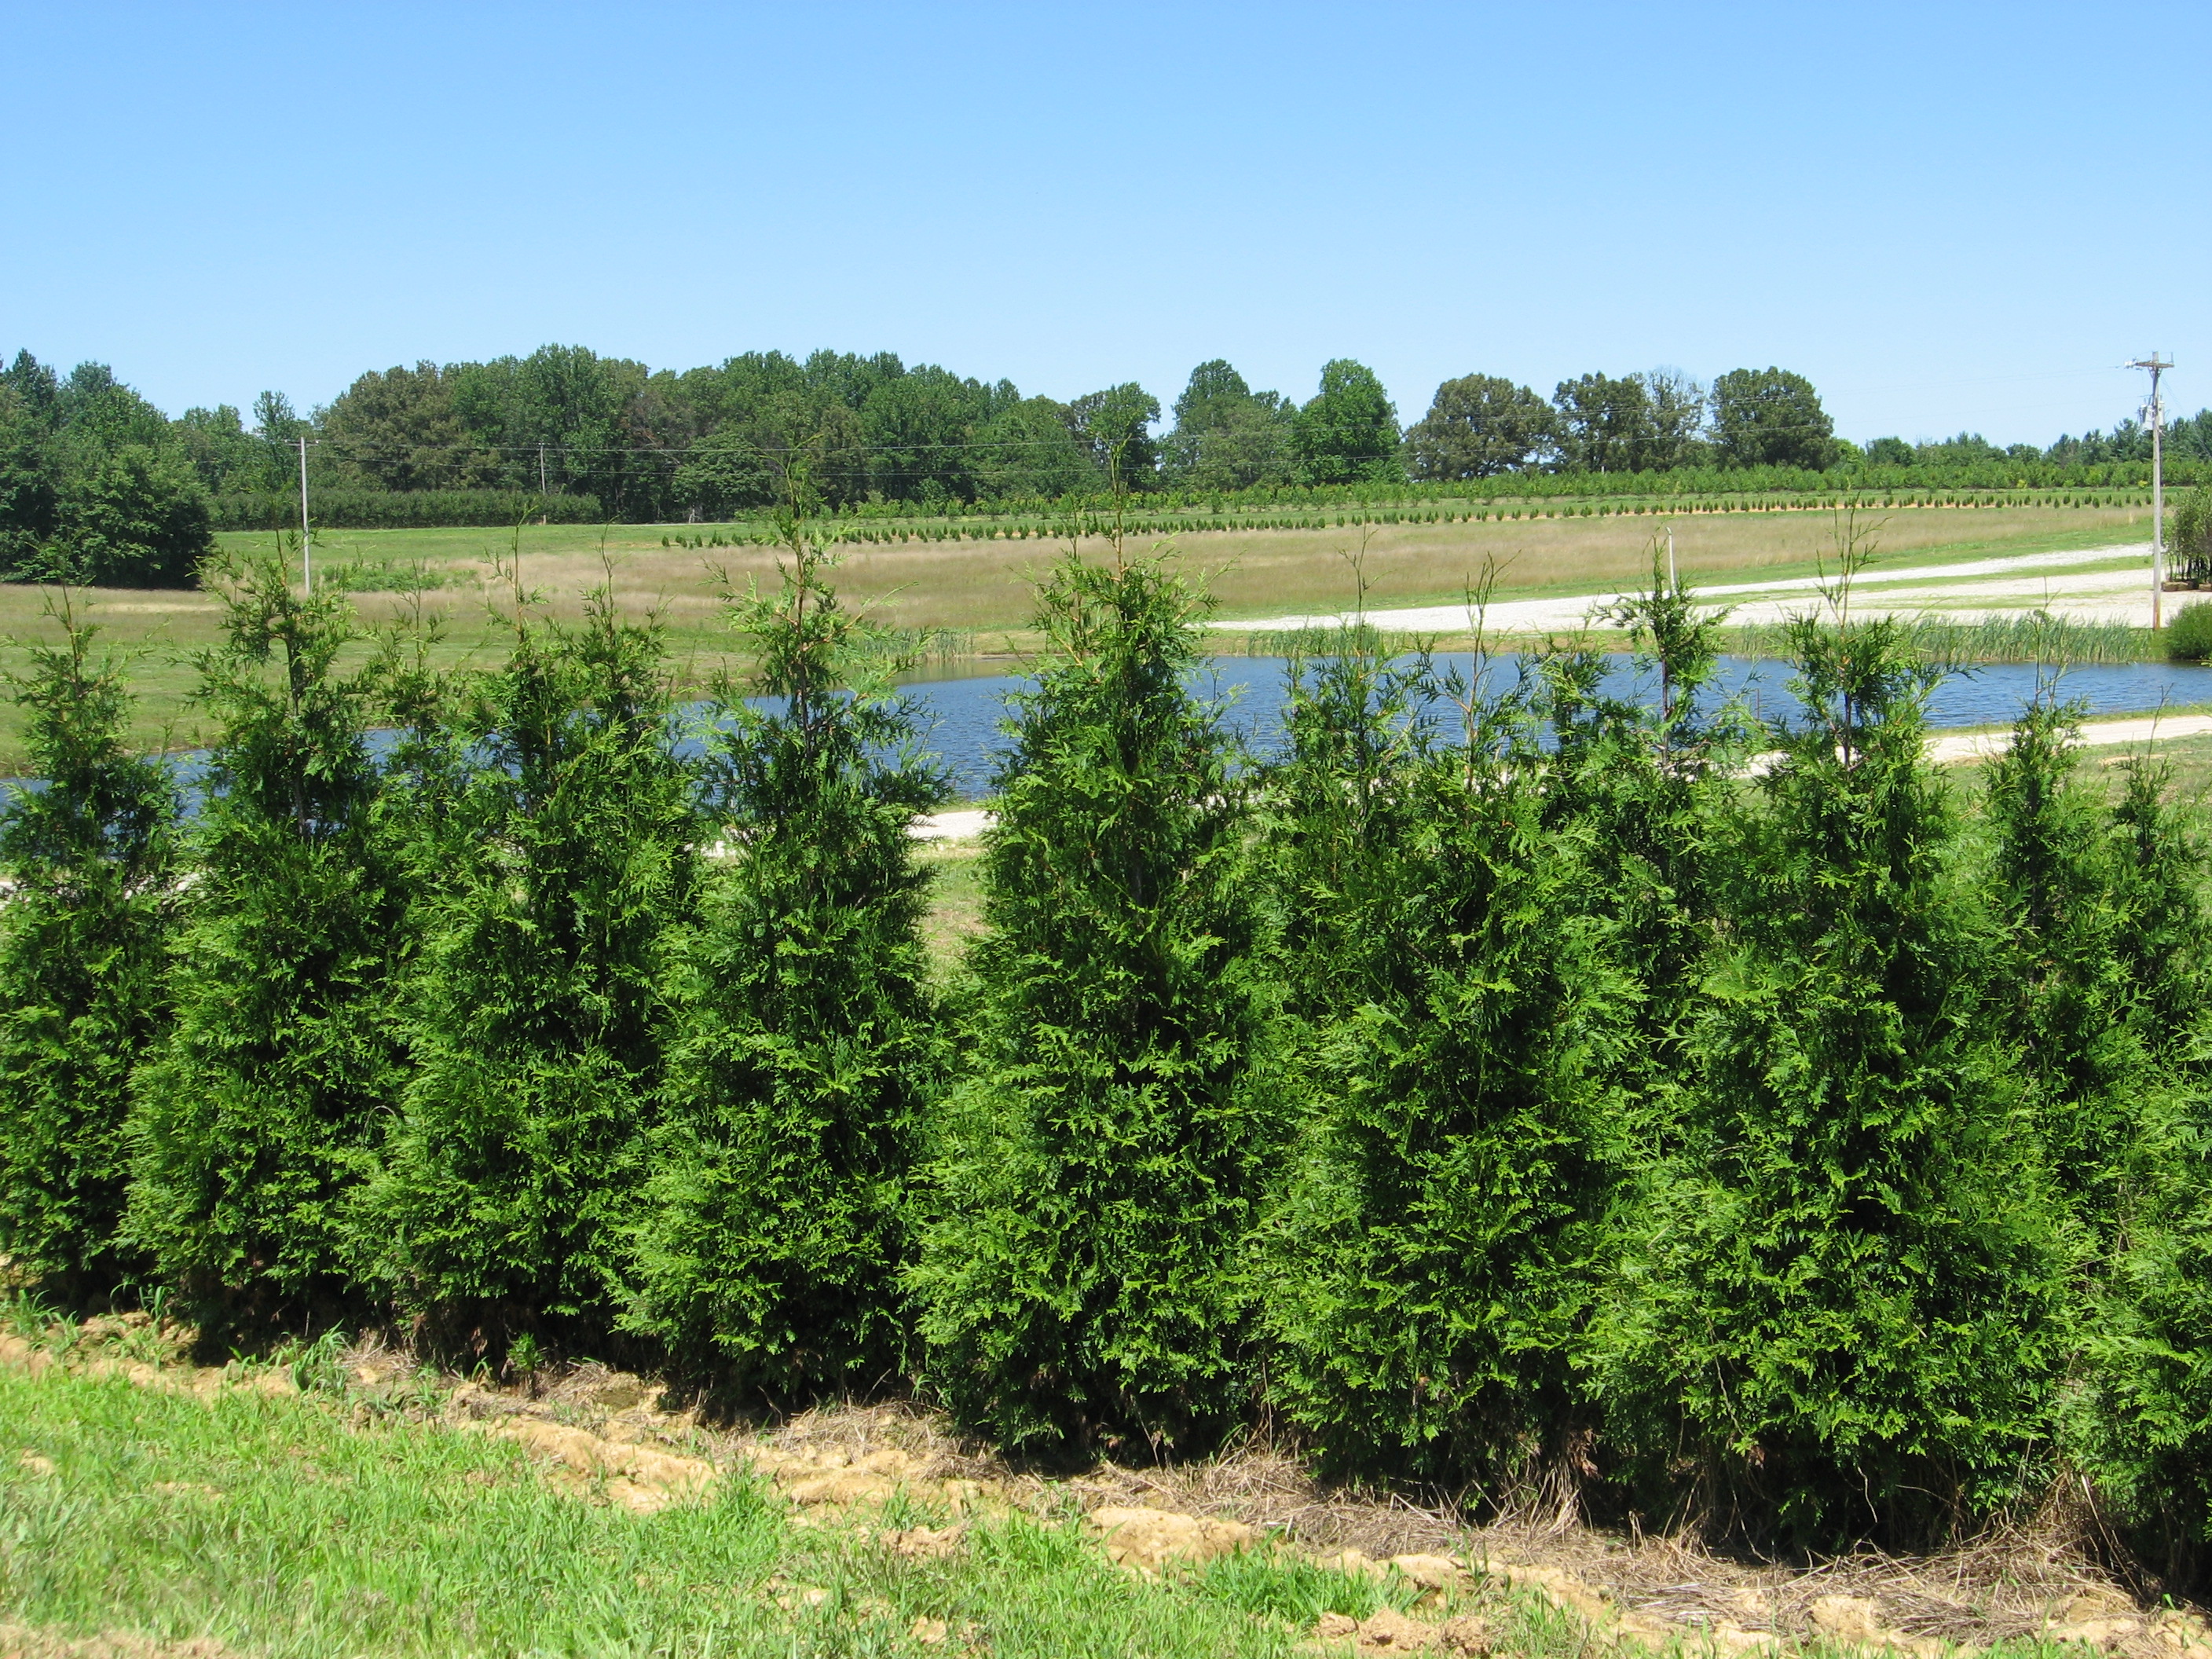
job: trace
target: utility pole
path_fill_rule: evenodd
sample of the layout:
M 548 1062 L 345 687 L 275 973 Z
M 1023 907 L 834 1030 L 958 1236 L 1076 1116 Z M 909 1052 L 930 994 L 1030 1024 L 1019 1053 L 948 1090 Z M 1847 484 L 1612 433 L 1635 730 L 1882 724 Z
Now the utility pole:
M 1670 521 L 1667 529 L 1667 562 L 1668 586 L 1671 590 L 1677 586 L 1674 526 Z
M 541 503 L 547 493 L 547 467 L 546 464 L 545 444 L 542 441 L 538 445 L 540 466 L 540 489 Z
M 2164 579 L 2162 498 L 2162 403 L 2159 384 L 2163 369 L 2174 366 L 2170 360 L 2162 360 L 2155 350 L 2148 359 L 2134 361 L 2129 367 L 2148 371 L 2151 380 L 2148 416 L 2153 447 L 2153 500 L 2154 517 L 2152 556 L 2152 625 L 2154 631 L 2162 626 L 2162 596 Z
M 313 592 L 307 471 L 307 441 L 302 433 L 297 437 L 299 467 L 300 508 L 304 589 L 310 597 Z

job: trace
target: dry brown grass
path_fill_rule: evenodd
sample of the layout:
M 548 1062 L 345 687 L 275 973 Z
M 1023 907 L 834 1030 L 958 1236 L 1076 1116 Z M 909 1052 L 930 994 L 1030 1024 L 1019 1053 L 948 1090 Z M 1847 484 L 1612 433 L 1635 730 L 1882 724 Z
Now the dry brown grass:
M 1335 611 L 1353 602 L 1351 556 L 1362 551 L 1371 606 L 1450 602 L 1494 568 L 1499 598 L 1628 585 L 1646 574 L 1657 518 L 1632 516 L 1310 531 L 1230 531 L 1193 535 L 1176 545 L 1189 568 L 1206 579 L 1224 617 Z M 696 687 L 732 660 L 718 595 L 721 582 L 775 581 L 775 555 L 769 549 L 684 550 L 661 547 L 659 526 L 597 526 L 529 527 L 520 542 L 524 580 L 556 617 L 580 616 L 582 593 L 611 578 L 626 609 L 660 614 L 679 676 Z M 1058 555 L 1055 544 L 1034 539 L 848 547 L 838 586 L 893 626 L 966 630 L 981 654 L 1028 651 L 1032 578 Z M 320 566 L 428 564 L 459 580 L 416 596 L 366 592 L 355 599 L 362 622 L 375 627 L 410 614 L 435 621 L 445 635 L 436 659 L 450 667 L 498 661 L 506 636 L 491 608 L 506 592 L 492 576 L 492 556 L 507 551 L 503 532 L 337 532 Z M 118 588 L 93 594 L 90 611 L 113 648 L 132 656 L 131 679 L 141 698 L 132 736 L 142 746 L 193 747 L 204 737 L 190 702 L 192 653 L 215 643 L 220 610 L 210 594 Z M 2121 508 L 1901 508 L 1874 516 L 1885 558 L 1952 559 L 2096 544 L 2142 534 L 2142 511 Z M 1676 520 L 1678 562 L 1686 575 L 1708 580 L 1808 573 L 1835 538 L 1832 514 L 1792 512 L 1686 516 Z M 0 584 L 0 671 L 21 671 L 26 642 L 55 638 L 42 589 Z M 0 704 L 0 772 L 22 765 L 18 711 Z M 1086 556 L 1108 557 L 1107 544 L 1091 541 Z M 243 547 L 269 538 L 232 536 L 225 542 Z
M 1841 1595 L 1874 1601 L 1884 1626 L 1910 1637 L 1975 1645 L 2036 1638 L 2047 1626 L 2139 1611 L 2142 1597 L 2102 1564 L 2094 1517 L 2079 1503 L 2053 1499 L 2039 1515 L 1952 1547 L 1911 1557 L 1869 1551 L 1808 1562 L 1765 1561 L 1717 1552 L 1691 1536 L 1626 1534 L 1585 1525 L 1547 1503 L 1483 1524 L 1397 1492 L 1326 1485 L 1292 1451 L 1260 1441 L 1188 1464 L 1134 1468 L 1105 1462 L 1060 1480 L 1010 1466 L 984 1445 L 955 1433 L 940 1416 L 903 1401 L 826 1406 L 758 1431 L 784 1450 L 842 1449 L 855 1460 L 886 1446 L 916 1457 L 927 1476 L 993 1482 L 1036 1510 L 1137 1505 L 1246 1522 L 1319 1556 L 1352 1549 L 1380 1560 L 1407 1553 L 1448 1553 L 1567 1573 L 1629 1613 L 1679 1627 L 1718 1627 L 1801 1635 L 1814 1631 L 1813 1603 Z M 2167 1651 L 2145 1631 L 2144 1654 Z

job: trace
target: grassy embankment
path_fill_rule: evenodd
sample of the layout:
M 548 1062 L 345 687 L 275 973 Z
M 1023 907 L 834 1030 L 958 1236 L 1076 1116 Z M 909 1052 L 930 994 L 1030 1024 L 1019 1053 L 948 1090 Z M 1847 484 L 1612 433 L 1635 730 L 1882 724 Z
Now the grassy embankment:
M 1370 607 L 1452 603 L 1492 568 L 1499 599 L 1604 591 L 1645 578 L 1656 517 L 1623 516 L 1386 526 L 1343 530 L 1232 529 L 1190 537 L 1181 544 L 1229 617 L 1339 611 L 1352 603 L 1350 556 L 1362 547 Z M 757 547 L 696 550 L 662 545 L 674 533 L 699 534 L 696 526 L 530 526 L 521 535 L 524 580 L 558 614 L 576 615 L 580 593 L 603 579 L 603 551 L 626 605 L 659 610 L 679 668 L 696 684 L 732 660 L 716 594 L 722 571 L 737 582 L 774 580 L 774 551 Z M 1049 541 L 963 540 L 848 548 L 840 586 L 894 626 L 935 634 L 940 647 L 988 656 L 1030 649 L 1028 574 L 1054 556 Z M 316 551 L 319 570 L 346 574 L 365 621 L 378 624 L 414 610 L 443 629 L 439 659 L 450 665 L 494 660 L 503 645 L 490 612 L 492 559 L 507 550 L 508 532 L 482 530 L 329 532 Z M 2140 507 L 1905 507 L 1874 514 L 1885 562 L 1933 563 L 2130 541 L 2144 533 Z M 186 696 L 194 682 L 191 655 L 212 641 L 218 614 L 213 598 L 192 592 L 107 590 L 92 599 L 113 647 L 137 654 L 132 676 L 141 696 L 133 735 L 148 747 L 192 745 L 198 735 Z M 1812 574 L 1834 537 L 1832 514 L 1790 512 L 1687 515 L 1675 520 L 1679 567 L 1692 580 L 1719 581 Z M 21 668 L 23 641 L 52 637 L 40 588 L 0 586 L 0 669 Z M 21 763 L 16 712 L 0 708 L 0 772 Z M 374 590 L 417 570 L 440 584 L 417 592 Z M 265 533 L 224 536 L 233 548 L 270 543 Z M 1224 635 L 1223 649 L 1243 652 L 1249 638 Z M 1133 542 L 1149 546 L 1147 525 L 1132 525 Z
M 881 1533 L 946 1520 L 918 1505 L 869 1517 L 801 1516 L 760 1483 L 732 1480 L 705 1500 L 641 1516 L 558 1492 L 541 1481 L 520 1447 L 404 1417 L 356 1428 L 325 1403 L 229 1388 L 204 1401 L 105 1379 L 0 1371 L 0 1651 L 64 1652 L 64 1641 L 131 1633 L 171 1644 L 213 1638 L 223 1652 L 288 1655 L 896 1653 L 1276 1655 L 1291 1651 L 1322 1612 L 1371 1613 L 1380 1594 L 1366 1582 L 1289 1559 L 1224 1560 L 1171 1579 L 1143 1582 L 1111 1567 L 1073 1518 L 1013 1515 L 968 1530 L 957 1552 L 933 1559 L 902 1555 Z
M 16 1304 L 0 1355 L 0 1653 L 19 1659 L 230 1659 L 231 1656 L 652 1655 L 981 1656 L 1279 1656 L 1354 1651 L 1352 1641 L 1315 1642 L 1364 1619 L 1358 1650 L 1553 1656 L 1710 1645 L 1684 1612 L 1725 1620 L 1764 1606 L 1814 1654 L 1833 1648 L 1809 1599 L 1845 1582 L 1744 1570 L 1660 1541 L 1631 1557 L 1587 1537 L 1522 1537 L 1572 1567 L 1526 1587 L 1420 1556 L 1417 1577 L 1333 1558 L 1346 1536 L 1405 1537 L 1494 1559 L 1497 1545 L 1384 1504 L 1324 1503 L 1332 1542 L 1299 1544 L 1255 1528 L 1207 1559 L 1153 1548 L 1146 1573 L 1113 1565 L 1099 1539 L 1110 1503 L 1145 1504 L 1121 1516 L 1173 1515 L 1176 1486 L 1103 1469 L 1106 1480 L 899 1479 L 811 1492 L 745 1452 L 761 1441 L 645 1410 L 685 1469 L 720 1465 L 720 1480 L 636 1501 L 637 1487 L 574 1466 L 574 1442 L 606 1452 L 646 1443 L 575 1429 L 576 1409 L 479 1392 L 464 1412 L 449 1379 L 400 1368 L 350 1376 L 326 1343 L 282 1364 L 194 1370 L 144 1319 L 51 1327 Z M 1914 1612 L 2011 1659 L 2063 1653 L 2038 1627 L 2085 1589 L 2109 1610 L 2134 1605 L 2092 1568 L 2039 1561 L 1991 1593 L 1919 1600 Z M 1921 1589 L 1908 1564 L 1878 1563 L 1849 1583 L 1864 1595 Z M 494 1428 L 530 1413 L 536 1455 Z M 1634 1636 L 1613 1596 L 1636 1584 Z M 860 1472 L 842 1451 L 827 1466 Z

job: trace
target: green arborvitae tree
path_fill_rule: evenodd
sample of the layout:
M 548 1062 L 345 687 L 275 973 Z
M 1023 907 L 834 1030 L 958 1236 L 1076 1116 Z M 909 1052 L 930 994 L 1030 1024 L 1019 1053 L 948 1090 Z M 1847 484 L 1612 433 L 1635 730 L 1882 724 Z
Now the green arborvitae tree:
M 374 823 L 380 776 L 365 735 L 380 702 L 383 661 L 342 674 L 337 659 L 354 635 L 343 598 L 295 592 L 282 553 L 250 558 L 226 571 L 224 643 L 201 655 L 198 700 L 218 726 L 194 848 L 198 866 L 172 973 L 174 1033 L 137 1076 L 132 1129 L 137 1147 L 129 1226 L 154 1256 L 159 1278 L 182 1291 L 206 1319 L 252 1320 L 345 1300 L 356 1283 L 340 1222 L 345 1198 L 364 1175 L 403 1078 L 392 986 L 407 956 L 406 900 Z
M 132 757 L 124 744 L 130 702 L 120 665 L 92 652 L 99 629 L 80 620 L 65 592 L 52 611 L 64 632 L 60 644 L 31 647 L 29 672 L 13 681 L 38 786 L 17 790 L 0 825 L 0 866 L 11 887 L 0 910 L 0 1256 L 52 1293 L 76 1302 L 111 1291 L 143 1264 L 120 1237 L 130 1166 L 125 1132 L 131 1070 L 166 1032 L 168 1018 L 166 946 L 173 921 L 177 794 L 166 767 Z
M 2203 1585 L 2212 1534 L 2212 1135 L 2202 1079 L 2204 921 L 2198 882 L 2203 851 L 2167 798 L 2172 770 L 2147 755 L 2130 757 L 2106 843 L 2112 961 L 2127 996 L 2124 1015 L 2151 1061 L 2098 1126 L 2110 1125 L 2113 1152 L 2101 1192 L 2110 1255 L 2081 1318 L 2083 1386 L 2064 1397 L 2068 1448 L 2135 1547 L 2178 1589 Z
M 362 1194 L 353 1218 L 360 1242 L 404 1309 L 430 1318 L 434 1340 L 586 1340 L 608 1330 L 629 1298 L 630 1249 L 661 1076 L 669 927 L 687 918 L 695 890 L 696 777 L 675 750 L 672 692 L 659 626 L 625 620 L 607 587 L 588 596 L 580 627 L 529 619 L 518 590 L 510 661 L 477 686 L 460 721 L 478 762 L 441 820 L 449 869 L 427 908 L 428 934 L 410 997 L 414 1070 L 380 1171 Z
M 2212 947 L 2199 876 L 2206 849 L 2203 838 L 2191 828 L 2188 816 L 2172 800 L 2172 769 L 2149 754 L 2137 754 L 2124 762 L 2122 798 L 2113 805 L 2106 846 L 2116 925 L 2114 933 L 2123 980 L 2129 990 L 2131 1018 L 2154 1058 L 2170 1061 L 2191 1047 L 2201 1026 L 2209 947 Z
M 1701 706 L 1718 668 L 1723 615 L 1709 611 L 1692 591 L 1667 573 L 1663 551 L 1654 544 L 1650 586 L 1614 605 L 1607 619 L 1626 629 L 1634 647 L 1633 666 L 1656 696 L 1626 701 L 1604 696 L 1601 680 L 1611 665 L 1605 653 L 1583 650 L 1553 653 L 1544 664 L 1542 711 L 1556 733 L 1546 792 L 1547 824 L 1581 840 L 1592 872 L 1584 902 L 1617 927 L 1616 949 L 1634 987 L 1631 1006 L 1636 1034 L 1620 1079 L 1664 1120 L 1674 1109 L 1668 1101 L 1685 1067 L 1684 1040 L 1714 931 L 1713 830 L 1735 787 L 1732 775 L 1747 750 L 1748 726 L 1739 705 Z
M 2024 710 L 2007 749 L 1988 768 L 1986 809 L 1993 842 L 1988 878 L 1990 905 L 2004 933 L 1995 999 L 2034 1089 L 2038 1113 L 2053 1175 L 2097 1219 L 2109 1219 L 2113 1188 L 2127 1160 L 2136 1103 L 2126 1083 L 2142 1083 L 2147 1052 L 2129 1013 L 2132 999 L 2119 949 L 2119 914 L 2106 840 L 2107 814 L 2074 772 L 2080 706 L 2060 705 L 2046 694 Z
M 1033 690 L 1017 699 L 997 819 L 985 853 L 987 937 L 975 947 L 980 988 L 973 1073 L 943 1108 L 931 1178 L 933 1211 L 910 1283 L 920 1304 L 928 1378 L 962 1416 L 1008 1445 L 1188 1447 L 1224 1431 L 1253 1402 L 1252 1297 L 1240 1255 L 1278 1139 L 1267 1052 L 1273 991 L 1255 947 L 1258 911 L 1244 871 L 1243 793 L 1217 709 L 1193 698 L 1195 599 L 1158 560 L 1093 568 L 1070 554 L 1043 588 L 1040 622 L 1056 648 Z
M 1830 627 L 1809 617 L 1790 625 L 1809 720 L 1781 738 L 1784 753 L 1735 827 L 1718 912 L 1726 947 L 1705 984 L 1683 1142 L 1632 1217 L 1640 1230 L 1602 1343 L 1613 1431 L 1668 1500 L 1697 1505 L 1716 1527 L 1805 1544 L 1875 1534 L 1906 1539 L 1971 1522 L 2029 1479 L 2060 1352 L 2058 1304 L 2070 1255 L 2002 1042 L 1990 1035 L 1984 994 L 1990 929 L 1953 865 L 1957 824 L 1942 783 L 1922 757 L 1924 697 L 1936 678 L 1886 621 Z
M 2061 705 L 2046 694 L 2022 713 L 2008 747 L 1988 769 L 1987 814 L 1994 842 L 1988 877 L 1991 905 L 2004 931 L 1998 1001 L 2034 1089 L 2040 1126 L 2054 1175 L 2100 1235 L 2122 1224 L 2146 1122 L 2143 1103 L 2154 1092 L 2162 1066 L 2197 1028 L 2203 923 L 2194 872 L 2200 852 L 2164 798 L 2168 773 L 2145 756 L 2128 760 L 2121 799 L 2109 810 L 2075 769 L 2080 705 Z
M 1546 828 L 1544 768 L 1521 690 L 1494 699 L 1411 664 L 1389 665 L 1355 639 L 1297 680 L 1289 711 L 1291 750 L 1269 779 L 1271 862 L 1309 1039 L 1299 1079 L 1309 1116 L 1261 1242 L 1273 1396 L 1338 1465 L 1481 1485 L 1492 1498 L 1579 1452 L 1584 1413 L 1574 1376 L 1581 1332 L 1601 1275 L 1610 1068 L 1628 996 L 1610 950 L 1613 928 L 1580 901 L 1589 872 L 1577 845 Z M 1428 710 L 1455 702 L 1468 713 L 1458 742 L 1444 744 Z
M 738 1390 L 789 1399 L 898 1371 L 906 1358 L 908 1322 L 898 1274 L 907 1261 L 908 1185 L 919 1115 L 943 1069 L 920 933 L 927 874 L 915 865 L 908 831 L 915 816 L 944 798 L 943 776 L 917 752 L 914 711 L 889 684 L 902 663 L 881 631 L 838 602 L 811 532 L 793 514 L 782 526 L 791 554 L 781 594 L 735 602 L 732 621 L 754 665 L 751 704 L 726 687 L 718 701 L 708 764 L 709 813 L 731 850 L 728 869 L 708 884 L 704 920 L 682 955 L 683 987 L 641 1238 L 641 1299 L 629 1323 Z

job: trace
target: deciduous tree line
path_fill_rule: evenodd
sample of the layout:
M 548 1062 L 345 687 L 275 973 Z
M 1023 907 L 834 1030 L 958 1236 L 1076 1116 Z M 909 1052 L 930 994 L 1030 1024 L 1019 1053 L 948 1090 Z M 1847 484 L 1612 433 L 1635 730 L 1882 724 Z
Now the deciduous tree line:
M 356 664 L 343 599 L 293 592 L 273 557 L 226 572 L 227 639 L 201 660 L 202 700 L 220 733 L 191 817 L 166 769 L 125 752 L 118 674 L 74 617 L 21 687 L 43 775 L 0 830 L 0 1241 L 15 1273 L 66 1298 L 164 1287 L 218 1337 L 392 1316 L 447 1353 L 501 1364 L 517 1341 L 640 1356 L 732 1396 L 796 1401 L 903 1378 L 1005 1445 L 1125 1456 L 1196 1453 L 1266 1413 L 1335 1469 L 1443 1485 L 1480 1504 L 1577 1489 L 1589 1509 L 1780 1542 L 1925 1539 L 2087 1479 L 2115 1522 L 2184 1549 L 2212 1533 L 2212 1265 L 2201 849 L 2149 757 L 2127 762 L 2116 801 L 2075 769 L 2069 708 L 2052 696 L 2025 712 L 1975 813 L 1922 756 L 1930 669 L 1884 623 L 1806 617 L 1790 629 L 1806 719 L 1772 727 L 1700 696 L 1715 664 L 1713 626 L 1662 583 L 1622 609 L 1663 687 L 1651 707 L 1610 697 L 1601 655 L 1569 645 L 1470 681 L 1350 631 L 1298 663 L 1280 752 L 1248 754 L 1193 685 L 1199 597 L 1162 561 L 1061 564 L 1038 595 L 1051 650 L 1018 699 L 982 866 L 987 927 L 956 983 L 933 981 L 919 933 L 927 894 L 908 829 L 943 795 L 878 631 L 841 604 L 795 520 L 783 590 L 731 603 L 757 671 L 684 732 L 655 630 L 599 593 L 574 625 L 517 606 L 504 666 L 448 680 L 402 635 Z
M 297 441 L 307 437 L 310 491 L 349 525 L 510 523 L 531 503 L 554 517 L 654 521 L 758 513 L 772 502 L 781 470 L 802 460 L 828 503 L 1066 500 L 1123 489 L 1193 491 L 1477 480 L 1512 473 L 1631 474 L 1696 468 L 1973 467 L 1994 461 L 2095 464 L 2148 459 L 2148 435 L 2136 427 L 2002 451 L 1969 434 L 1935 445 L 1880 439 L 1865 451 L 1838 439 L 1809 381 L 1777 368 L 1731 370 L 1706 388 L 1675 370 L 1563 380 L 1550 398 L 1498 376 L 1468 374 L 1440 386 L 1426 416 L 1402 433 L 1395 405 L 1373 371 L 1350 359 L 1329 362 L 1307 402 L 1253 389 L 1226 361 L 1200 364 L 1164 420 L 1160 400 L 1132 382 L 1062 402 L 884 355 L 751 353 L 681 373 L 551 345 L 524 357 L 372 372 L 304 417 L 281 393 L 263 393 L 249 421 L 229 405 L 167 419 L 96 363 L 61 377 L 23 352 L 0 375 L 0 574 L 108 582 L 187 582 L 208 547 L 211 499 L 225 524 L 264 527 L 295 522 Z M 2212 459 L 2212 412 L 2174 424 L 2168 453 Z

